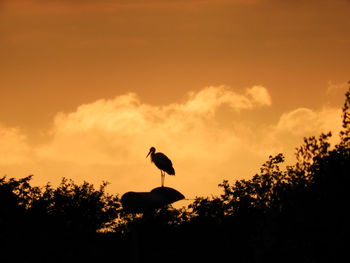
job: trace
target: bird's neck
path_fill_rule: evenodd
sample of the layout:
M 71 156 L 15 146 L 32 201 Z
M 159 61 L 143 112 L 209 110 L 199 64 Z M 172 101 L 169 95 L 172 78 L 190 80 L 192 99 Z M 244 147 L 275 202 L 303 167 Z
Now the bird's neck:
M 154 158 L 155 154 L 154 152 L 151 152 L 150 157 L 151 157 L 151 161 L 154 162 Z

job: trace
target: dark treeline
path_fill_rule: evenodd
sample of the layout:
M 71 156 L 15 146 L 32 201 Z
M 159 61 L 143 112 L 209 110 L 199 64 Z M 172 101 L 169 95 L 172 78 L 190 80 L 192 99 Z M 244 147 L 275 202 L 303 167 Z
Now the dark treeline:
M 249 180 L 240 180 L 232 183 L 225 181 L 218 186 L 223 190 L 220 196 L 208 198 L 198 197 L 186 208 L 176 209 L 170 206 L 143 215 L 127 214 L 122 209 L 119 196 L 106 194 L 105 189 L 107 184 L 103 183 L 98 189 L 86 182 L 81 185 L 75 184 L 72 180 L 63 179 L 60 185 L 55 188 L 48 184 L 44 187 L 34 187 L 30 185 L 31 175 L 22 179 L 0 178 L 0 262 L 82 262 L 86 261 L 141 262 L 316 262 L 340 262 L 347 257 L 350 220 L 348 210 L 349 206 L 350 150 L 350 94 L 348 90 L 343 110 L 343 128 L 340 134 L 340 141 L 335 147 L 331 147 L 328 141 L 331 134 L 323 134 L 317 138 L 313 137 L 305 138 L 303 144 L 296 151 L 297 163 L 284 169 L 280 167 L 284 160 L 283 155 L 271 156 L 262 166 L 261 171 Z

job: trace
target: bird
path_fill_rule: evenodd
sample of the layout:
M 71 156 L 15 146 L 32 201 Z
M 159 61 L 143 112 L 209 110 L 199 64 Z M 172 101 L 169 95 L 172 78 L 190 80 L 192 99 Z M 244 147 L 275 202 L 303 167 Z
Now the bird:
M 150 155 L 151 160 L 156 166 L 156 167 L 160 169 L 161 173 L 161 186 L 164 187 L 164 184 L 165 172 L 170 175 L 175 175 L 175 171 L 172 165 L 172 163 L 170 159 L 164 154 L 160 152 L 155 153 L 157 152 L 156 151 L 155 147 L 151 147 L 148 154 L 147 154 L 146 158 Z

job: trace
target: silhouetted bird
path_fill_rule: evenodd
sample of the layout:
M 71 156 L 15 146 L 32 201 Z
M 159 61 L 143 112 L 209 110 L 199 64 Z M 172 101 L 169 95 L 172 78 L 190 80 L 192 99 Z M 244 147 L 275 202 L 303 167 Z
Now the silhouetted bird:
M 153 147 L 151 147 L 149 152 L 146 157 L 146 159 L 149 155 L 151 156 L 151 160 L 161 171 L 161 185 L 163 188 L 164 184 L 164 180 L 165 174 L 164 172 L 168 173 L 170 175 L 175 175 L 175 171 L 173 167 L 172 168 L 172 163 L 170 159 L 167 156 L 160 152 L 155 153 L 156 149 Z

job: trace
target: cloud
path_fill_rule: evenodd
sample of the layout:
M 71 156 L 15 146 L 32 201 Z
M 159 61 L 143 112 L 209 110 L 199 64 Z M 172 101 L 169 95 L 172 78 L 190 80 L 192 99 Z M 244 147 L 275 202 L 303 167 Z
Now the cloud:
M 332 136 L 330 140 L 331 144 L 334 145 L 339 142 L 339 133 L 342 128 L 341 126 L 342 122 L 341 117 L 342 112 L 340 108 L 325 107 L 317 110 L 308 109 L 310 108 L 301 107 L 282 114 L 276 124 L 272 125 L 263 132 L 261 146 L 266 150 L 277 153 L 280 152 L 284 153 L 289 161 L 294 161 L 294 149 L 303 143 L 303 137 L 315 136 L 317 137 L 322 133 L 332 132 Z
M 293 111 L 283 114 L 280 119 L 277 125 L 277 131 L 284 131 L 290 133 L 294 135 L 301 135 L 310 134 L 310 132 L 314 132 L 320 125 L 320 119 L 318 118 L 318 114 L 310 109 L 306 108 L 299 108 Z
M 29 162 L 31 157 L 31 152 L 30 148 L 27 143 L 27 139 L 25 135 L 21 133 L 18 128 L 11 128 L 0 125 L 0 165 L 16 165 L 24 163 Z
M 127 191 L 148 191 L 160 184 L 160 174 L 158 169 L 145 158 L 149 148 L 153 146 L 168 155 L 173 162 L 176 173 L 175 177 L 166 176 L 165 185 L 181 190 L 188 198 L 219 193 L 217 185 L 224 179 L 232 180 L 250 177 L 258 171 L 261 165 L 270 154 L 286 153 L 290 158 L 295 147 L 301 143 L 304 136 L 317 135 L 330 129 L 340 130 L 340 109 L 325 108 L 318 110 L 300 108 L 281 114 L 277 123 L 266 123 L 259 126 L 241 116 L 249 111 L 259 115 L 261 107 L 272 107 L 271 96 L 264 86 L 255 86 L 239 92 L 227 86 L 211 86 L 196 92 L 189 93 L 184 101 L 163 106 L 158 106 L 145 103 L 134 93 L 123 94 L 111 99 L 101 99 L 91 103 L 80 105 L 75 111 L 67 113 L 61 112 L 56 115 L 50 132 L 51 140 L 42 146 L 30 147 L 25 136 L 19 129 L 7 128 L 0 128 L 0 145 L 4 150 L 1 164 L 13 166 L 27 167 L 40 179 L 38 183 L 43 184 L 49 181 L 55 184 L 64 176 L 79 182 L 83 180 L 96 184 L 106 181 L 112 182 L 109 191 L 122 194 Z M 223 120 L 220 115 L 223 110 L 226 114 Z
M 262 86 L 253 86 L 253 87 L 247 90 L 247 92 L 253 99 L 257 104 L 269 106 L 271 105 L 271 98 L 269 94 L 267 89 Z
M 171 183 L 177 182 L 190 188 L 197 183 L 200 195 L 206 187 L 202 184 L 211 184 L 215 187 L 222 180 L 218 178 L 224 175 L 232 162 L 232 156 L 239 155 L 243 158 L 253 152 L 247 148 L 242 138 L 243 134 L 238 134 L 224 128 L 216 118 L 217 110 L 223 107 L 235 112 L 250 110 L 271 104 L 267 89 L 261 86 L 256 86 L 241 93 L 236 92 L 226 86 L 206 87 L 195 93 L 189 93 L 187 99 L 181 103 L 174 103 L 164 106 L 156 106 L 143 103 L 137 95 L 133 93 L 124 94 L 108 100 L 103 99 L 87 104 L 79 106 L 76 111 L 69 113 L 59 113 L 55 118 L 53 127 L 51 132 L 53 137 L 51 143 L 37 149 L 37 154 L 42 160 L 60 162 L 65 163 L 65 167 L 72 166 L 69 170 L 74 170 L 78 167 L 101 167 L 113 168 L 115 177 L 109 176 L 108 180 L 114 182 L 125 191 L 127 185 L 139 188 L 147 184 L 151 187 L 158 183 L 158 170 L 145 159 L 149 147 L 154 146 L 159 150 L 168 154 L 173 160 L 179 178 Z M 79 176 L 90 177 L 96 176 L 98 171 L 93 172 L 82 168 Z M 238 165 L 232 172 L 240 172 L 242 168 Z M 127 180 L 123 177 L 128 173 Z
M 281 116 L 279 121 L 276 127 L 276 132 L 285 132 L 289 133 L 293 135 L 304 136 L 309 136 L 313 134 L 326 133 L 331 129 L 337 133 L 339 133 L 341 126 L 341 110 L 339 109 L 324 108 L 324 109 L 317 111 L 312 110 L 307 108 L 299 108 L 292 111 L 285 113 Z
M 269 95 L 267 89 L 261 86 L 255 86 L 246 90 L 246 95 L 238 94 L 232 91 L 228 87 L 222 86 L 217 87 L 208 87 L 202 90 L 197 93 L 191 93 L 188 102 L 184 106 L 185 110 L 190 113 L 194 113 L 209 114 L 211 117 L 219 107 L 223 105 L 227 105 L 231 108 L 237 111 L 247 109 L 251 109 L 257 106 L 267 106 L 271 105 L 271 100 Z
M 215 113 L 222 106 L 226 106 L 236 111 L 247 110 L 266 104 L 266 98 L 267 90 L 263 87 L 255 87 L 247 90 L 246 95 L 236 93 L 224 86 L 218 87 L 208 87 L 196 93 L 190 93 L 188 99 L 183 104 L 176 103 L 161 107 L 142 103 L 135 93 L 118 96 L 110 100 L 99 100 L 92 103 L 79 106 L 75 112 L 57 114 L 52 131 L 54 138 L 51 144 L 42 147 L 39 152 L 40 157 L 63 161 L 72 161 L 83 164 L 106 164 L 110 165 L 132 163 L 133 158 L 140 158 L 136 150 L 141 145 L 143 151 L 154 144 L 170 150 L 178 145 L 182 148 L 178 155 L 194 158 L 199 156 L 208 158 L 214 150 L 220 146 L 220 138 L 226 140 L 233 140 L 234 136 L 228 134 L 215 125 Z

